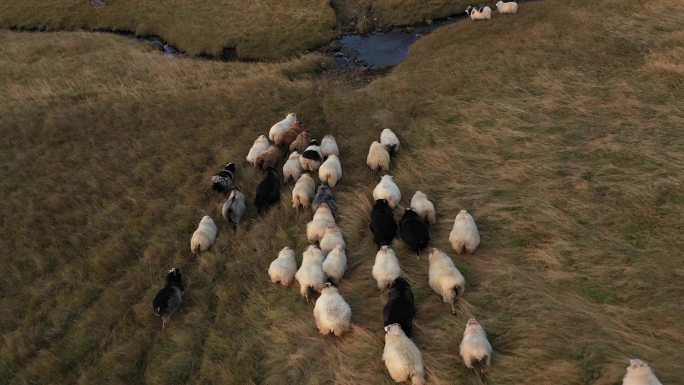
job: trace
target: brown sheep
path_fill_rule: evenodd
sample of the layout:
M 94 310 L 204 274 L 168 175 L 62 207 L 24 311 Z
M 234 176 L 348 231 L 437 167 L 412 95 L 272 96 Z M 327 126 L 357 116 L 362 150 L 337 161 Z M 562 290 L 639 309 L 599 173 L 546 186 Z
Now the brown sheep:
M 275 143 L 278 146 L 283 146 L 287 149 L 294 140 L 298 137 L 298 135 L 304 131 L 303 124 L 301 121 L 297 121 L 297 122 L 281 135 L 277 139 Z
M 289 149 L 291 151 L 296 151 L 300 152 L 300 154 L 304 152 L 307 148 L 311 139 L 311 135 L 309 131 L 303 131 L 297 135 L 296 139 L 290 144 Z
M 278 147 L 274 146 L 270 146 L 268 150 L 262 154 L 257 157 L 255 164 L 257 168 L 265 169 L 271 167 L 276 167 L 282 157 L 283 153 Z

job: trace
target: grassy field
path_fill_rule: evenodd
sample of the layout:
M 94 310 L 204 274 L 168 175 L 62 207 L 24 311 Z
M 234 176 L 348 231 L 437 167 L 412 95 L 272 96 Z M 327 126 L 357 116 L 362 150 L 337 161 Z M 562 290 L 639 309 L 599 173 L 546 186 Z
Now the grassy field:
M 473 315 L 487 328 L 495 353 L 488 384 L 619 384 L 630 357 L 648 360 L 663 384 L 676 384 L 684 375 L 679 354 L 684 346 L 682 239 L 684 208 L 684 29 L 684 4 L 674 0 L 654 0 L 649 7 L 617 0 L 579 1 L 548 0 L 523 6 L 518 17 L 496 17 L 488 23 L 459 23 L 441 29 L 417 42 L 407 61 L 363 89 L 317 74 L 331 65 L 324 57 L 307 57 L 280 63 L 224 63 L 186 59 L 173 60 L 121 37 L 88 33 L 0 33 L 0 150 L 2 234 L 0 238 L 0 384 L 392 384 L 380 358 L 383 346 L 382 299 L 370 275 L 375 249 L 367 226 L 375 178 L 364 164 L 368 146 L 386 126 L 398 133 L 404 146 L 391 170 L 407 204 L 416 189 L 426 192 L 436 204 L 438 220 L 431 244 L 448 252 L 469 283 L 455 317 L 427 285 L 427 259 L 417 259 L 397 240 L 395 249 L 417 297 L 415 340 L 424 355 L 430 384 L 478 384 L 457 355 L 464 324 Z M 281 205 L 233 232 L 218 214 L 222 200 L 208 189 L 208 178 L 228 160 L 239 164 L 238 177 L 251 200 L 260 175 L 243 161 L 252 141 L 288 111 L 295 111 L 317 137 L 333 132 L 340 146 L 344 177 L 335 190 L 348 247 L 349 269 L 340 289 L 353 310 L 353 331 L 339 340 L 317 335 L 310 305 L 298 296 L 298 288 L 281 289 L 269 283 L 266 268 L 283 245 L 304 251 L 307 215 L 290 209 L 288 187 Z M 171 265 L 183 269 L 187 289 L 182 309 L 163 332 L 150 304 Z M 479 226 L 483 243 L 474 256 L 454 256 L 447 239 L 455 215 L 461 207 L 470 210 Z M 219 239 L 211 250 L 196 260 L 189 252 L 189 239 L 201 216 L 208 213 L 219 219 Z

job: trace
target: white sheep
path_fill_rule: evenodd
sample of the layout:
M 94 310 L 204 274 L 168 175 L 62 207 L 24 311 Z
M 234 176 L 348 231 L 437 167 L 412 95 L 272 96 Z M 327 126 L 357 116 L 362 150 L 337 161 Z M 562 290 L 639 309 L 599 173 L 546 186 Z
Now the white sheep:
M 253 145 L 250 149 L 248 154 L 245 159 L 254 166 L 256 165 L 256 159 L 270 148 L 270 143 L 264 135 L 260 135 L 255 141 Z
M 401 193 L 397 185 L 393 182 L 393 177 L 389 175 L 384 175 L 378 185 L 374 188 L 373 193 L 373 200 L 386 199 L 390 207 L 395 208 L 399 203 L 401 199 Z
M 414 209 L 415 212 L 425 219 L 433 226 L 436 222 L 436 215 L 434 206 L 432 202 L 428 199 L 427 195 L 417 190 L 413 197 L 412 196 L 410 207 Z
M 289 155 L 288 159 L 283 166 L 283 176 L 285 183 L 289 182 L 290 180 L 297 181 L 303 173 L 304 171 L 301 166 L 299 159 L 300 155 L 296 150 Z
M 327 255 L 322 264 L 322 268 L 328 279 L 337 284 L 343 277 L 347 267 L 347 259 L 344 246 L 340 245 L 336 245 Z
M 442 296 L 443 302 L 450 304 L 452 313 L 455 314 L 455 300 L 458 296 L 462 295 L 465 290 L 465 280 L 463 276 L 455 266 L 451 258 L 446 254 L 438 249 L 432 248 L 429 254 L 429 285 L 438 295 Z
M 326 135 L 321 139 L 320 150 L 323 157 L 328 157 L 332 155 L 339 157 L 339 151 L 337 143 L 333 135 Z
M 384 146 L 391 157 L 394 157 L 400 148 L 400 143 L 398 138 L 391 129 L 385 129 L 381 132 L 380 139 L 380 143 Z
M 325 182 L 333 188 L 342 177 L 342 170 L 341 166 L 340 161 L 337 155 L 331 154 L 321 165 L 318 171 L 319 173 L 319 178 L 321 182 Z
M 470 6 L 468 6 L 465 11 L 470 17 L 472 21 L 481 20 L 491 20 L 492 9 L 488 6 L 480 7 L 479 8 Z
M 395 279 L 401 276 L 402 272 L 398 260 L 394 251 L 389 246 L 385 245 L 380 248 L 376 254 L 375 261 L 372 270 L 372 277 L 376 280 L 378 288 L 383 291 L 389 287 Z
M 196 230 L 193 234 L 191 240 L 191 252 L 196 255 L 209 249 L 216 239 L 218 229 L 215 223 L 211 217 L 207 215 L 202 218 Z
M 269 140 L 275 142 L 279 142 L 279 137 L 287 131 L 291 127 L 297 122 L 297 118 L 295 113 L 288 113 L 284 119 L 276 123 L 270 128 L 269 133 Z
M 295 208 L 302 207 L 308 209 L 314 196 L 315 190 L 316 189 L 314 180 L 309 174 L 305 173 L 300 176 L 292 190 L 292 207 Z
M 335 224 L 329 224 L 326 229 L 324 235 L 320 241 L 320 248 L 324 255 L 326 255 L 338 245 L 340 245 L 346 248 L 346 245 L 344 240 L 343 235 L 339 227 Z
M 284 247 L 279 253 L 278 257 L 272 261 L 268 269 L 268 273 L 272 283 L 279 283 L 283 286 L 288 288 L 294 279 L 297 268 L 294 252 L 290 247 Z
M 649 365 L 645 362 L 639 359 L 629 359 L 630 365 L 626 369 L 626 373 L 623 379 L 622 385 L 662 385 L 662 384 L 655 375 Z
M 391 377 L 396 382 L 402 382 L 410 380 L 412 385 L 423 385 L 425 382 L 425 375 L 424 366 L 421 353 L 413 341 L 407 337 L 405 333 L 401 328 L 400 324 L 396 323 L 385 326 L 385 344 L 382 358 Z
M 335 224 L 335 219 L 327 204 L 321 203 L 317 209 L 313 217 L 313 220 L 308 223 L 306 229 L 308 242 L 312 243 L 319 242 L 324 236 L 328 225 Z
M 511 2 L 497 1 L 496 6 L 498 13 L 503 14 L 517 14 L 518 9 L 518 5 L 516 2 L 512 1 Z
M 349 305 L 339 293 L 338 289 L 330 283 L 325 283 L 320 296 L 317 300 L 313 312 L 317 327 L 322 335 L 326 335 L 332 333 L 337 337 L 341 336 L 344 332 L 350 329 L 351 321 L 351 309 Z
M 324 257 L 324 255 L 319 248 L 311 244 L 303 254 L 302 264 L 295 274 L 295 278 L 298 282 L 300 286 L 300 294 L 309 302 L 309 288 L 319 292 L 320 292 L 325 282 L 325 275 L 322 269 L 322 264 Z
M 385 146 L 383 146 L 379 141 L 374 141 L 371 145 L 367 157 L 367 164 L 372 171 L 377 172 L 378 170 L 387 172 L 389 171 L 390 161 L 390 156 Z
M 463 335 L 462 341 L 460 345 L 460 354 L 466 366 L 470 369 L 474 369 L 483 381 L 485 380 L 487 367 L 491 364 L 492 350 L 485 331 L 474 318 L 470 318 L 466 325 Z
M 471 254 L 478 248 L 480 241 L 480 236 L 477 227 L 473 218 L 466 210 L 461 210 L 455 219 L 454 224 L 449 236 L 449 241 L 456 252 L 459 256 L 464 249 Z

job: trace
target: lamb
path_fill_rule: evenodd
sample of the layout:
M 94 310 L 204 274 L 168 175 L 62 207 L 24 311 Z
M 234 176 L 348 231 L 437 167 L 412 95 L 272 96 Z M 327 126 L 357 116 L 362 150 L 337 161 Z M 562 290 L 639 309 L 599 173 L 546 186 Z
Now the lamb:
M 501 1 L 496 2 L 496 6 L 498 13 L 503 14 L 517 14 L 518 9 L 518 5 L 515 1 L 507 2 Z
M 372 270 L 372 277 L 376 280 L 378 288 L 382 291 L 386 290 L 394 281 L 401 276 L 402 272 L 398 260 L 394 251 L 390 247 L 385 245 L 380 248 L 376 254 L 375 261 Z
M 311 140 L 310 144 L 302 154 L 299 158 L 299 160 L 303 170 L 317 171 L 323 161 L 323 157 L 318 144 L 317 140 Z
M 325 283 L 320 296 L 317 300 L 313 312 L 317 327 L 322 335 L 333 333 L 336 337 L 340 337 L 344 332 L 350 330 L 351 320 L 351 309 L 349 305 L 339 293 L 338 289 L 330 283 Z
M 396 382 L 402 382 L 410 380 L 412 385 L 421 385 L 425 384 L 425 375 L 423 362 L 421 353 L 413 341 L 406 336 L 399 323 L 395 323 L 385 327 L 385 344 L 383 352 L 383 360 L 392 379 Z
M 325 203 L 328 207 L 334 218 L 337 218 L 336 205 L 332 190 L 328 184 L 323 181 L 319 186 L 311 206 L 312 211 L 315 212 L 320 204 Z
M 414 296 L 412 291 L 411 286 L 405 278 L 399 277 L 393 281 L 391 288 L 388 294 L 388 298 L 383 309 L 384 327 L 398 322 L 408 338 L 412 336 L 412 322 L 416 312 Z
M 274 168 L 271 167 L 266 169 L 266 174 L 257 187 L 255 199 L 255 204 L 258 210 L 258 213 L 261 214 L 280 200 L 281 190 L 281 185 L 278 173 Z
M 229 163 L 223 166 L 225 167 L 211 178 L 212 186 L 213 190 L 221 193 L 225 193 L 229 191 L 233 188 L 235 180 L 235 175 L 234 177 L 235 169 L 235 163 Z
M 327 255 L 322 264 L 322 268 L 329 280 L 337 285 L 344 275 L 347 267 L 347 259 L 344 245 L 336 245 Z
M 663 385 L 657 378 L 648 364 L 639 359 L 629 359 L 630 365 L 626 369 L 626 373 L 623 379 L 622 385 Z
M 272 261 L 268 269 L 268 273 L 272 283 L 278 283 L 285 287 L 289 287 L 294 279 L 297 268 L 294 252 L 290 247 L 284 247 L 279 253 L 278 257 Z
M 269 140 L 275 142 L 276 140 L 276 136 L 281 135 L 296 123 L 297 118 L 295 113 L 288 113 L 284 119 L 276 123 L 270 128 L 269 133 Z
M 463 338 L 460 347 L 460 354 L 463 359 L 466 366 L 470 369 L 474 369 L 484 383 L 486 378 L 486 368 L 491 364 L 492 348 L 487 338 L 485 330 L 478 323 L 474 318 L 470 318 L 467 323 L 463 334 Z
M 436 218 L 435 209 L 433 203 L 428 199 L 427 195 L 417 190 L 413 197 L 412 196 L 410 207 L 423 218 L 428 221 L 430 225 L 434 225 L 436 222 Z
M 465 280 L 463 276 L 455 266 L 451 258 L 445 253 L 434 247 L 429 254 L 429 285 L 438 295 L 442 296 L 443 302 L 451 304 L 451 310 L 452 314 L 456 314 L 455 305 L 456 298 L 464 293 L 465 289 Z
M 265 152 L 258 156 L 255 162 L 255 166 L 258 168 L 265 169 L 271 167 L 276 167 L 283 156 L 282 151 L 278 147 L 274 146 L 270 146 Z
M 374 141 L 371 145 L 367 157 L 367 164 L 373 172 L 381 171 L 388 172 L 390 164 L 390 155 L 384 146 L 378 141 Z
M 411 208 L 407 208 L 399 223 L 399 232 L 402 239 L 412 251 L 415 251 L 419 257 L 420 256 L 420 252 L 427 247 L 430 239 L 429 224 L 426 220 L 421 217 Z
M 480 20 L 491 20 L 492 9 L 488 6 L 480 7 L 474 7 L 470 6 L 466 8 L 465 13 L 468 14 L 473 21 Z
M 293 208 L 299 208 L 300 206 L 306 209 L 308 209 L 314 196 L 315 188 L 315 183 L 309 174 L 304 174 L 299 177 L 292 191 L 292 204 Z
M 320 151 L 324 158 L 326 158 L 332 155 L 339 157 L 339 151 L 337 143 L 335 139 L 332 135 L 326 135 L 321 139 Z
M 244 195 L 241 191 L 241 186 L 237 186 L 231 193 L 228 200 L 224 204 L 222 208 L 222 214 L 224 218 L 234 224 L 234 229 L 237 229 L 237 225 L 243 221 L 245 217 L 247 212 L 246 199 Z
M 395 184 L 391 175 L 384 175 L 378 185 L 374 188 L 373 193 L 373 200 L 383 199 L 387 200 L 391 208 L 395 208 L 399 203 L 401 199 L 401 193 L 397 185 Z
M 287 183 L 291 180 L 296 182 L 304 172 L 299 161 L 300 153 L 294 150 L 289 156 L 283 167 L 283 172 L 284 182 Z
M 480 236 L 477 227 L 473 218 L 466 210 L 461 210 L 455 219 L 454 224 L 449 236 L 449 241 L 458 255 L 464 250 L 471 254 L 478 248 L 480 241 Z
M 308 241 L 312 243 L 318 242 L 322 239 L 329 224 L 335 224 L 335 220 L 327 204 L 324 203 L 320 204 L 313 217 L 313 220 L 307 224 L 307 229 L 306 227 Z
M 309 291 L 314 290 L 320 292 L 324 286 L 325 280 L 325 275 L 322 269 L 323 254 L 319 248 L 311 244 L 303 254 L 302 264 L 295 274 L 295 278 L 298 282 L 300 286 L 300 294 L 309 302 Z
M 180 269 L 176 268 L 169 269 L 166 279 L 166 285 L 158 291 L 153 300 L 153 309 L 157 315 L 161 317 L 162 321 L 162 330 L 165 330 L 165 323 L 169 322 L 171 316 L 179 310 L 182 300 L 182 295 L 184 291 Z
M 277 146 L 281 146 L 288 149 L 291 144 L 298 136 L 298 135 L 304 131 L 303 124 L 301 121 L 297 121 L 288 129 L 282 133 L 275 136 L 275 140 L 274 141 Z
M 331 154 L 322 164 L 319 169 L 319 177 L 320 181 L 328 184 L 329 186 L 334 187 L 341 178 L 342 176 L 342 170 L 341 166 L 340 161 L 337 155 Z
M 326 255 L 336 247 L 334 246 L 340 245 L 346 248 L 346 244 L 341 231 L 336 224 L 329 224 L 326 229 L 323 237 L 320 241 L 320 248 L 323 254 Z
M 289 145 L 289 151 L 298 151 L 300 154 L 304 152 L 308 146 L 311 140 L 311 135 L 309 131 L 303 131 L 297 135 L 296 139 Z
M 210 248 L 216 239 L 218 229 L 212 218 L 208 215 L 203 217 L 198 226 L 191 239 L 191 251 L 194 255 L 199 256 L 203 252 Z
M 385 199 L 379 199 L 374 202 L 371 217 L 371 222 L 369 226 L 374 236 L 374 242 L 380 247 L 384 245 L 390 245 L 396 235 L 398 227 L 394 217 L 394 213 L 387 200 Z
M 263 134 L 256 139 L 247 156 L 246 157 L 247 161 L 254 166 L 258 156 L 259 156 L 265 152 L 270 148 L 270 143 L 267 138 Z
M 395 157 L 400 148 L 400 143 L 398 138 L 391 129 L 385 129 L 381 132 L 380 139 L 380 143 L 385 146 L 388 152 L 391 157 Z

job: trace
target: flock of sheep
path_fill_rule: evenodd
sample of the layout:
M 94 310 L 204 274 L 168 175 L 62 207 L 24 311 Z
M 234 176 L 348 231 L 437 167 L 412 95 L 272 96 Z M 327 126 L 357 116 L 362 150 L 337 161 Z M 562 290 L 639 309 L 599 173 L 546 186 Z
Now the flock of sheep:
M 341 230 L 337 225 L 337 208 L 332 190 L 343 176 L 337 143 L 333 136 L 325 135 L 319 144 L 304 127 L 293 112 L 271 127 L 268 138 L 262 134 L 256 139 L 246 158 L 251 165 L 264 170 L 265 174 L 256 191 L 255 204 L 260 214 L 280 200 L 282 183 L 277 167 L 284 158 L 285 150 L 291 151 L 281 170 L 284 183 L 295 182 L 292 192 L 292 208 L 312 209 L 313 217 L 306 227 L 306 233 L 310 246 L 303 252 L 301 264 L 298 269 L 294 249 L 283 247 L 267 269 L 272 282 L 288 287 L 297 279 L 301 294 L 308 302 L 315 293 L 320 293 L 315 302 L 313 313 L 316 325 L 321 334 L 339 337 L 351 328 L 352 309 L 335 286 L 344 278 L 347 267 L 346 244 Z M 428 273 L 429 286 L 450 306 L 452 314 L 456 312 L 456 299 L 464 293 L 466 284 L 463 276 L 446 253 L 436 248 L 427 248 L 430 240 L 430 226 L 436 223 L 435 207 L 424 193 L 416 191 L 398 223 L 395 218 L 395 210 L 399 208 L 401 193 L 392 176 L 385 174 L 372 192 L 374 201 L 369 226 L 378 249 L 372 271 L 378 287 L 387 297 L 383 310 L 385 342 L 382 358 L 392 379 L 397 382 L 410 381 L 414 385 L 425 384 L 425 372 L 421 352 L 411 339 L 416 308 L 411 285 L 403 275 L 398 258 L 391 245 L 397 234 L 418 256 L 427 249 L 429 266 Z M 466 367 L 475 370 L 483 381 L 492 357 L 492 349 L 484 329 L 473 317 L 466 324 L 459 350 Z M 230 194 L 221 211 L 224 218 L 235 226 L 244 221 L 247 211 L 245 195 L 235 181 L 235 164 L 229 163 L 211 179 L 212 187 L 217 192 Z M 181 305 L 184 288 L 179 268 L 173 268 L 167 273 L 166 286 L 159 291 L 153 301 L 153 309 L 162 318 L 162 329 Z M 479 247 L 480 237 L 473 217 L 464 209 L 456 215 L 448 241 L 456 253 L 472 253 Z M 373 172 L 389 172 L 391 160 L 400 149 L 399 138 L 390 130 L 386 128 L 370 146 L 366 162 Z M 191 250 L 196 256 L 209 249 L 216 239 L 218 229 L 211 216 L 204 216 L 191 238 Z M 623 379 L 623 385 L 661 385 L 646 362 L 632 358 Z M 468 7 L 465 12 L 474 20 L 491 19 L 491 9 L 486 6 L 477 8 Z M 500 13 L 517 13 L 517 3 L 500 1 L 495 4 Z M 312 175 L 316 171 L 321 182 L 317 188 Z

